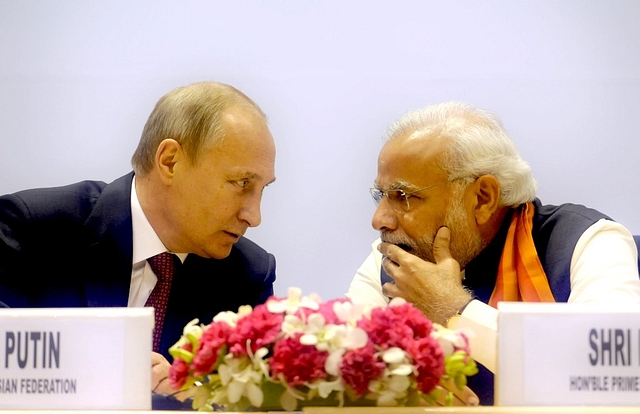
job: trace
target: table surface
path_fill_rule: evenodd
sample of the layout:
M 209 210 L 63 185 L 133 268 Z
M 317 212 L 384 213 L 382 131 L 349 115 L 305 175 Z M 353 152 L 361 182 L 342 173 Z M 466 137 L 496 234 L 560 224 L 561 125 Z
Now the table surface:
M 385 413 L 402 414 L 461 414 L 465 413 L 478 414 L 632 414 L 640 413 L 640 407 L 604 407 L 586 406 L 564 407 L 544 407 L 540 406 L 518 407 L 479 406 L 481 407 L 345 407 L 341 408 L 331 407 L 308 407 L 293 413 L 314 414 L 332 414 L 338 412 L 342 414 L 381 414 Z M 44 413 L 55 414 L 158 414 L 175 414 L 177 411 L 153 411 L 85 410 L 0 410 L 1 414 L 40 414 Z
M 582 406 L 572 407 L 542 407 L 538 406 L 524 407 L 509 407 L 481 406 L 479 407 L 412 407 L 394 408 L 372 407 L 347 407 L 339 409 L 341 414 L 379 414 L 392 412 L 395 414 L 420 414 L 424 413 L 439 414 L 460 414 L 464 413 L 479 414 L 560 414 L 628 414 L 632 413 L 636 414 L 640 413 L 640 407 L 586 407 Z M 336 408 L 307 408 L 302 411 L 306 414 L 326 414 L 335 413 Z

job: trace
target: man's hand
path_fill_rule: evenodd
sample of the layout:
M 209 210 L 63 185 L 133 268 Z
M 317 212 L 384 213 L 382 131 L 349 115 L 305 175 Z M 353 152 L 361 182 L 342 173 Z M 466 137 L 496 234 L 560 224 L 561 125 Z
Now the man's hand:
M 184 391 L 176 391 L 171 385 L 168 377 L 171 364 L 161 354 L 152 352 L 151 366 L 152 372 L 152 379 L 151 383 L 152 393 L 171 395 L 179 401 L 183 401 L 192 396 L 195 392 L 195 387 Z
M 457 388 L 457 387 L 452 380 L 446 380 L 448 381 L 441 380 L 437 387 L 438 391 L 438 395 L 436 399 L 436 404 L 446 406 L 446 405 L 461 406 L 479 406 L 479 399 L 475 393 L 467 386 L 462 389 Z M 448 397 L 449 392 L 451 392 L 451 398 Z
M 436 263 L 425 261 L 405 251 L 399 247 L 388 243 L 382 243 L 378 248 L 381 253 L 386 256 L 382 263 L 383 268 L 388 275 L 394 279 L 395 283 L 385 283 L 383 287 L 384 294 L 390 297 L 401 297 L 412 303 L 434 322 L 444 325 L 448 319 L 472 299 L 472 295 L 463 288 L 460 273 L 460 267 L 458 263 L 451 255 L 449 250 L 450 240 L 450 232 L 448 228 L 442 226 L 438 231 L 434 241 L 433 252 Z
M 152 351 L 151 366 L 152 371 L 151 386 L 153 392 L 161 394 L 172 394 L 176 391 L 171 387 L 168 375 L 171 364 L 160 354 Z

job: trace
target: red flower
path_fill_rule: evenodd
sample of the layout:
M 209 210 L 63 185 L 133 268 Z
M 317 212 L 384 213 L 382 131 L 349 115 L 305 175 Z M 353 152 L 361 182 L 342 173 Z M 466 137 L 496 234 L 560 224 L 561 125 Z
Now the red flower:
M 427 336 L 423 338 L 417 339 L 407 351 L 414 361 L 414 365 L 417 371 L 417 382 L 418 390 L 426 394 L 430 393 L 434 389 L 445 372 L 444 354 L 436 339 Z
M 428 337 L 433 329 L 432 322 L 419 310 L 409 303 L 406 303 L 402 305 L 388 307 L 392 312 L 396 312 L 403 317 L 405 324 L 414 332 L 414 337 L 419 338 Z
M 399 347 L 406 350 L 413 342 L 415 337 L 425 337 L 429 335 L 433 328 L 431 322 L 417 309 L 409 303 L 396 306 L 390 306 L 383 308 L 376 308 L 372 310 L 370 319 L 363 319 L 359 321 L 358 326 L 367 332 L 371 341 L 376 345 L 383 349 L 387 349 L 391 347 Z
M 187 363 L 181 358 L 175 358 L 169 370 L 169 375 L 168 375 L 171 385 L 175 390 L 179 390 L 185 383 L 188 377 L 189 373 L 189 367 Z M 192 343 L 185 343 L 181 348 L 186 350 L 190 352 L 192 351 Z
M 273 376 L 277 378 L 282 373 L 287 383 L 291 386 L 301 385 L 327 376 L 324 366 L 329 353 L 325 351 L 319 351 L 312 345 L 305 345 L 301 344 L 299 338 L 303 335 L 298 332 L 295 336 L 279 340 L 274 347 L 273 354 L 270 360 L 270 368 Z
M 284 314 L 276 314 L 269 312 L 265 304 L 262 304 L 255 307 L 252 313 L 245 316 L 238 320 L 236 328 L 230 333 L 229 338 L 230 352 L 235 356 L 246 355 L 248 354 L 246 346 L 248 340 L 250 340 L 250 350 L 255 353 L 259 348 L 273 343 L 280 332 L 282 323 L 284 319 Z
M 218 363 L 219 358 L 223 357 L 224 351 L 224 347 L 231 331 L 231 327 L 225 322 L 214 322 L 205 329 L 200 340 L 200 344 L 191 366 L 194 371 L 195 376 L 205 375 L 209 374 Z
M 188 377 L 189 371 L 189 366 L 184 360 L 180 359 L 175 359 L 172 364 L 169 370 L 169 378 L 171 386 L 176 390 L 180 390 L 185 383 Z
M 340 371 L 343 381 L 354 390 L 355 394 L 359 398 L 368 391 L 368 385 L 371 381 L 381 377 L 384 373 L 385 363 L 378 360 L 375 356 L 375 350 L 372 343 L 368 342 L 366 346 L 358 349 L 351 350 L 345 353 L 342 361 L 340 365 Z

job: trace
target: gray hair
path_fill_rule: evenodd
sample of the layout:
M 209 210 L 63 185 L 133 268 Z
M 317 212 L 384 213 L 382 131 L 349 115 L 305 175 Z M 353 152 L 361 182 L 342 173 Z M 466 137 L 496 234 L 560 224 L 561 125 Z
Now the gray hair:
M 252 108 L 266 120 L 266 116 L 258 106 L 244 94 L 232 86 L 214 82 L 200 82 L 174 89 L 166 94 L 157 102 L 144 127 L 140 141 L 132 157 L 131 163 L 136 174 L 144 175 L 153 169 L 155 154 L 160 143 L 166 139 L 174 139 L 181 145 L 190 161 L 195 164 L 204 151 L 221 142 L 224 137 L 224 132 L 222 126 L 221 117 L 229 108 L 241 106 L 248 108 Z
M 447 149 L 438 161 L 441 168 L 448 173 L 449 181 L 463 179 L 468 182 L 482 175 L 488 174 L 497 178 L 501 188 L 501 206 L 516 206 L 533 200 L 536 194 L 537 186 L 528 163 L 521 158 L 514 142 L 509 136 L 498 118 L 490 112 L 475 107 L 469 104 L 457 102 L 448 102 L 427 107 L 407 113 L 392 124 L 384 136 L 388 140 L 417 131 L 427 134 L 436 134 L 451 139 Z

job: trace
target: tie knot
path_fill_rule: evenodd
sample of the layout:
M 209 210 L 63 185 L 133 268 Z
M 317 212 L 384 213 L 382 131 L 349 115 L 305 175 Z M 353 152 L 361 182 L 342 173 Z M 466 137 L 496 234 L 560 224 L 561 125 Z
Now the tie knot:
M 177 256 L 168 252 L 164 252 L 147 259 L 150 266 L 154 273 L 157 277 L 159 281 L 169 281 L 175 273 L 179 259 Z

